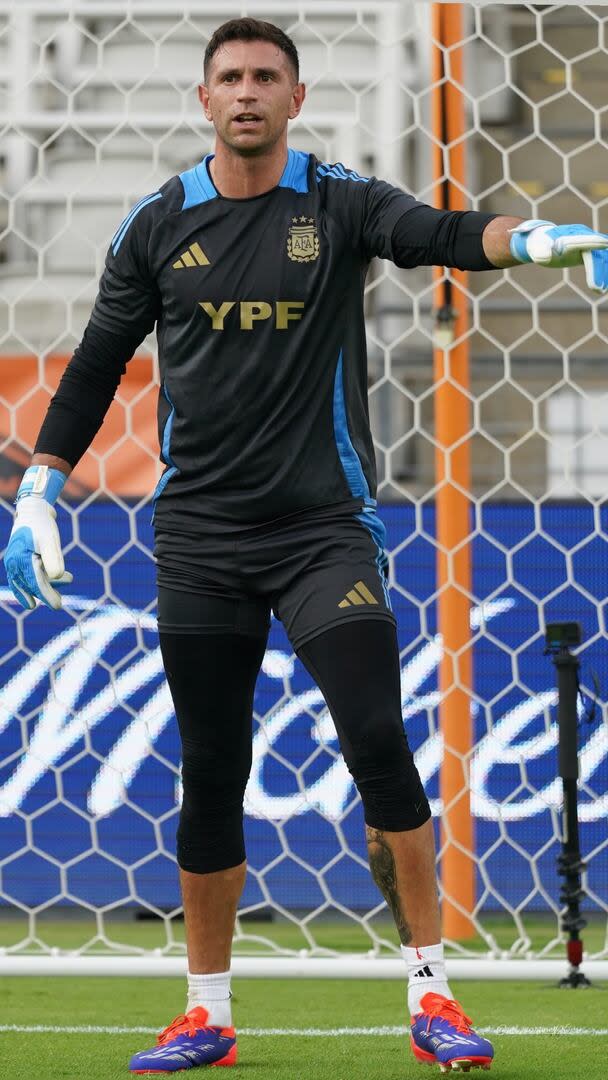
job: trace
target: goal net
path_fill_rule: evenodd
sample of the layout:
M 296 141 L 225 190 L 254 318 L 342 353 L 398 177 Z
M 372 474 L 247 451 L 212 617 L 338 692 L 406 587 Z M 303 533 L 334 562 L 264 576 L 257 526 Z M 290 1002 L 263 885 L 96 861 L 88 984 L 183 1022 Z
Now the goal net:
M 608 767 L 606 630 L 608 519 L 607 301 L 589 293 L 579 270 L 556 272 L 534 267 L 459 276 L 425 270 L 403 271 L 378 260 L 370 269 L 366 295 L 370 407 L 379 469 L 379 510 L 388 530 L 392 600 L 399 625 L 404 723 L 432 804 L 448 945 L 453 956 L 517 958 L 563 955 L 557 861 L 562 834 L 554 667 L 543 652 L 545 623 L 574 619 L 582 624 L 579 805 L 589 955 L 606 957 Z M 608 232 L 607 8 L 601 5 L 445 4 L 462 19 L 455 39 L 442 36 L 438 5 L 397 0 L 273 0 L 243 4 L 197 0 L 176 7 L 152 0 L 0 0 L 0 520 L 3 540 L 10 531 L 14 496 L 52 391 L 86 324 L 110 237 L 133 203 L 212 149 L 213 132 L 196 103 L 204 49 L 214 27 L 233 15 L 252 14 L 277 22 L 297 43 L 309 96 L 289 139 L 295 148 L 402 185 L 427 202 L 590 225 Z M 64 489 L 58 515 L 68 568 L 75 574 L 61 612 L 23 612 L 0 582 L 0 945 L 11 957 L 34 953 L 183 956 L 183 926 L 173 850 L 181 787 L 177 731 L 158 647 L 149 499 L 159 476 L 155 413 L 158 382 L 154 340 L 149 339 L 132 360 L 102 430 Z M 280 623 L 274 621 L 255 697 L 253 764 L 245 805 L 249 868 L 235 940 L 236 955 L 322 957 L 356 954 L 388 958 L 397 952 L 396 935 L 368 871 L 360 800 L 338 751 L 336 733 L 320 693 L 293 654 Z M 461 428 L 448 438 L 437 429 L 442 390 L 455 393 Z M 446 493 L 460 532 L 448 543 L 437 530 L 440 500 Z M 460 311 L 457 323 L 437 321 L 440 305 Z M 451 698 L 451 730 L 442 719 Z

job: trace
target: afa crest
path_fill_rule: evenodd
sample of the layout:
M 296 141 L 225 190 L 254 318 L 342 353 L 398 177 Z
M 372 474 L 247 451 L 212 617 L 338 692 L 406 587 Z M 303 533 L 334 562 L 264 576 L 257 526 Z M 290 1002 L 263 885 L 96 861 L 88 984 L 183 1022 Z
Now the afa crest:
M 290 259 L 297 262 L 308 262 L 316 260 L 319 254 L 319 241 L 314 218 L 300 217 L 293 217 L 287 240 L 287 252 Z

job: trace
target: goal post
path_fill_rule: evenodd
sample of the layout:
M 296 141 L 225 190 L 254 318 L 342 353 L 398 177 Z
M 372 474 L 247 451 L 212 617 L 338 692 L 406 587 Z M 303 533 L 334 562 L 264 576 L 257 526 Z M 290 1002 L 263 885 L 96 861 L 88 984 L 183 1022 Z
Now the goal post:
M 608 546 L 607 301 L 588 292 L 581 269 L 558 272 L 535 266 L 468 275 L 374 261 L 365 288 L 370 413 L 377 454 L 379 513 L 387 529 L 391 596 L 398 623 L 403 720 L 435 817 L 446 946 L 451 977 L 557 977 L 566 956 L 556 859 L 563 837 L 556 692 L 551 662 L 543 651 L 547 623 L 581 623 L 578 806 L 585 900 L 585 972 L 591 980 L 608 977 L 608 757 L 605 601 Z M 0 0 L 0 537 L 9 537 L 15 493 L 53 389 L 87 322 L 110 237 L 134 203 L 211 150 L 214 132 L 200 112 L 195 92 L 209 35 L 224 19 L 245 13 L 275 21 L 292 36 L 300 52 L 308 100 L 290 132 L 291 146 L 400 185 L 434 205 L 579 222 L 608 232 L 606 157 L 606 10 L 597 5 L 379 0 L 191 0 L 179 11 L 158 0 Z M 61 612 L 23 612 L 0 577 L 0 972 L 176 973 L 185 967 L 184 933 L 175 860 L 175 833 L 181 795 L 178 737 L 158 645 L 149 498 L 159 477 L 156 413 L 159 370 L 152 336 L 131 360 L 102 429 L 64 488 L 57 519 L 73 579 Z M 249 867 L 235 937 L 235 972 L 400 978 L 398 940 L 367 867 L 362 809 L 325 703 L 274 619 L 254 700 L 253 763 L 244 804 Z
M 471 405 L 469 363 L 467 281 L 466 272 L 435 269 L 435 337 L 434 360 L 435 400 L 435 463 L 438 622 L 443 650 L 439 675 L 439 717 L 444 749 L 440 770 L 440 796 L 443 807 L 440 854 L 442 897 L 442 930 L 444 937 L 462 940 L 476 936 L 471 918 L 475 903 L 474 838 L 468 775 L 473 739 L 471 716 L 472 661 L 470 617 L 471 603 L 470 528 L 471 473 L 470 450 Z M 462 47 L 463 33 L 462 5 L 434 3 L 432 15 L 434 168 L 437 207 L 446 210 L 465 210 L 466 170 L 463 143 L 465 124 Z

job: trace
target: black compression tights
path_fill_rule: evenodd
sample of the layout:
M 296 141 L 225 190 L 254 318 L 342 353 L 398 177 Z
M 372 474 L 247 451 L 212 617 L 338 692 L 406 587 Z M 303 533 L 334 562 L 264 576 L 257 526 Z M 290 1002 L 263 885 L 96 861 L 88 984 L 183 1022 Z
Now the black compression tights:
M 166 675 L 176 711 L 182 746 L 182 768 L 183 796 L 177 835 L 177 857 L 180 867 L 195 873 L 206 873 L 239 865 L 245 858 L 243 831 L 243 797 L 251 765 L 252 711 L 254 687 L 265 651 L 265 639 L 232 633 L 178 634 L 160 632 L 160 643 Z
M 232 634 L 160 634 L 160 642 L 165 668 L 176 711 L 182 743 L 183 800 L 178 831 L 177 856 L 181 868 L 202 874 L 238 865 L 245 857 L 242 822 L 243 796 L 251 764 L 251 736 L 253 691 L 265 648 L 264 639 Z M 401 717 L 399 661 L 395 629 L 388 620 L 358 620 L 326 630 L 299 649 L 299 655 L 322 691 L 334 719 L 343 755 L 362 797 L 366 824 L 374 828 L 391 831 L 409 830 L 423 824 L 431 814 L 406 738 Z

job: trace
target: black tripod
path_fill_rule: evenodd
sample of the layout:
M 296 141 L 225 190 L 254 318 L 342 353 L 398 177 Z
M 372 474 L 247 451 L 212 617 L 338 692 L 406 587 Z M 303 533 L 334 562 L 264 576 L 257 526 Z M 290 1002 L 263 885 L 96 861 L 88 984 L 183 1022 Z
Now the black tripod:
M 558 983 L 561 988 L 572 989 L 589 987 L 591 983 L 579 969 L 583 955 L 583 943 L 579 933 L 588 922 L 582 915 L 580 907 L 585 895 L 580 874 L 586 868 L 580 854 L 577 802 L 578 760 L 577 730 L 578 726 L 577 705 L 579 686 L 578 672 L 580 660 L 570 652 L 570 647 L 580 645 L 582 638 L 581 626 L 575 622 L 549 624 L 546 629 L 546 652 L 550 653 L 557 671 L 559 742 L 559 772 L 563 785 L 562 852 L 557 859 L 559 875 L 564 879 L 560 892 L 560 901 L 565 907 L 561 920 L 561 930 L 568 934 L 567 955 L 571 971 Z

